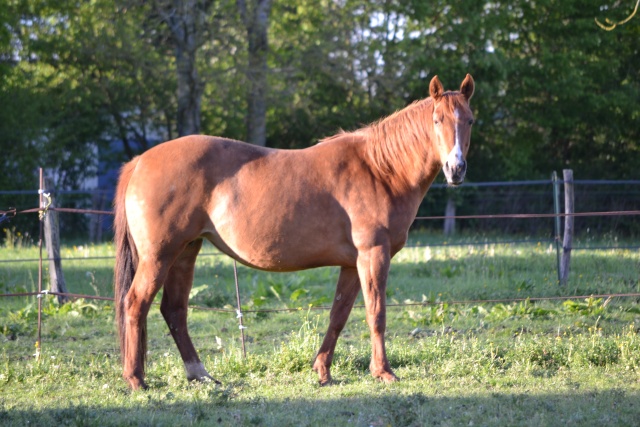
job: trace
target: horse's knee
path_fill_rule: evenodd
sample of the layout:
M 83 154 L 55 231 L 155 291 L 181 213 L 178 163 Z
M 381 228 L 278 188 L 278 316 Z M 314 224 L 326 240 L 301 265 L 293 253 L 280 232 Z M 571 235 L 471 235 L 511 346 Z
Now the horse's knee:
M 373 335 L 384 335 L 386 330 L 386 316 L 383 312 L 376 315 L 368 316 L 368 323 L 371 331 Z
M 167 324 L 171 327 L 175 326 L 180 322 L 185 322 L 187 317 L 187 311 L 186 307 L 178 307 L 167 302 L 164 298 L 160 307 L 160 311 Z
M 170 317 L 175 313 L 175 307 L 172 307 L 171 305 L 166 298 L 167 297 L 163 297 L 160 306 L 160 311 L 162 315 L 165 320 L 169 321 Z

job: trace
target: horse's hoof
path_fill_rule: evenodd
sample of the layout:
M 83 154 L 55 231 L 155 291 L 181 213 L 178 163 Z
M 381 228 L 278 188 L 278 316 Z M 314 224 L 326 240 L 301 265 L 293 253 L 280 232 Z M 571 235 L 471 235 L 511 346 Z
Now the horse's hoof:
M 319 385 L 323 387 L 326 386 L 328 386 L 332 384 L 332 379 L 330 375 L 327 375 L 327 376 L 319 378 Z
M 374 378 L 376 378 L 387 384 L 393 383 L 399 381 L 399 378 L 392 372 L 388 371 L 384 371 L 384 372 L 375 373 L 373 374 Z
M 191 382 L 196 381 L 200 383 L 213 383 L 217 385 L 222 385 L 222 383 L 216 379 L 207 374 L 202 376 L 189 378 L 187 379 Z
M 212 382 L 218 385 L 222 384 L 210 375 L 204 367 L 202 363 L 198 361 L 193 363 L 185 363 L 185 367 L 187 375 L 187 380 L 189 381 L 208 382 Z
M 216 379 L 210 376 L 211 375 L 206 375 L 206 376 L 199 378 L 198 381 L 204 383 L 209 383 L 211 382 L 215 384 L 216 385 L 222 385 L 222 383 Z
M 328 368 L 322 364 L 316 364 L 313 366 L 313 370 L 318 374 L 319 380 L 319 385 L 322 386 L 326 386 L 331 384 L 332 380 L 329 368 Z
M 399 378 L 392 373 L 390 372 L 386 372 L 382 374 L 377 377 L 386 384 L 394 383 L 399 381 Z
M 129 385 L 130 389 L 134 391 L 139 390 L 147 390 L 148 388 L 147 384 L 141 379 L 134 377 L 130 377 L 132 378 L 125 378 Z

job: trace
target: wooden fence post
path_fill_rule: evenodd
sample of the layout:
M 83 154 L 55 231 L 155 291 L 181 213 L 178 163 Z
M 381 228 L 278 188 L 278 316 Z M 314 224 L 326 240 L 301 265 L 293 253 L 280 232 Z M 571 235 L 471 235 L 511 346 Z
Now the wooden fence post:
M 570 268 L 570 262 L 574 225 L 574 218 L 572 215 L 574 212 L 574 195 L 573 174 L 572 170 L 566 169 L 563 172 L 565 203 L 565 221 L 563 239 L 563 247 L 560 265 L 560 282 L 563 286 L 567 284 Z
M 102 216 L 97 214 L 91 214 L 89 221 L 89 237 L 90 241 L 94 243 L 98 243 L 102 241 Z M 106 197 L 103 192 L 98 192 L 92 195 L 92 209 L 97 210 L 105 210 Z
M 456 204 L 453 196 L 449 195 L 446 206 L 445 211 L 445 217 L 449 217 L 444 219 L 444 233 L 447 237 L 455 234 L 455 218 L 453 218 L 456 214 Z
M 61 265 L 60 249 L 59 226 L 58 212 L 54 210 L 49 209 L 44 218 L 44 238 L 47 250 L 49 262 L 50 292 L 63 293 L 67 293 L 66 285 Z M 63 295 L 57 295 L 58 303 L 62 304 L 68 301 L 67 297 Z M 49 208 L 54 207 L 53 197 L 50 193 L 51 202 Z M 50 188 L 51 181 L 47 180 L 46 187 Z
M 554 239 L 556 247 L 557 274 L 558 284 L 562 283 L 561 277 L 560 256 L 559 246 L 560 234 L 560 221 L 559 190 L 559 186 L 558 179 L 556 171 L 553 171 L 551 178 L 553 190 L 554 210 L 555 215 L 554 222 Z

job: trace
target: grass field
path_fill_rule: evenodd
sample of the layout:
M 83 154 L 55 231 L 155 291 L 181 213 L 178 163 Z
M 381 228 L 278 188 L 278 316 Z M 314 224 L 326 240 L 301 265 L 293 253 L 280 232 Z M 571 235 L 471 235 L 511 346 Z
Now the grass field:
M 130 392 L 122 379 L 111 303 L 80 299 L 60 307 L 51 296 L 43 299 L 42 357 L 34 358 L 37 298 L 5 298 L 0 301 L 0 425 L 352 425 L 356 426 L 453 425 L 637 425 L 640 418 L 640 297 L 486 303 L 479 300 L 640 292 L 640 253 L 636 250 L 577 251 L 573 254 L 570 281 L 566 287 L 557 286 L 555 250 L 547 241 L 527 240 L 517 244 L 484 244 L 495 239 L 482 236 L 462 236 L 443 245 L 441 237 L 416 232 L 410 244 L 441 242 L 438 246 L 407 248 L 394 258 L 387 293 L 388 303 L 426 303 L 388 308 L 387 344 L 390 361 L 401 381 L 388 386 L 369 377 L 369 335 L 362 308 L 355 308 L 338 344 L 333 370 L 334 385 L 320 388 L 310 365 L 328 322 L 328 311 L 312 309 L 331 303 L 338 269 L 328 268 L 288 274 L 270 274 L 239 267 L 242 302 L 245 310 L 292 308 L 294 312 L 246 312 L 248 358 L 242 359 L 236 314 L 191 309 L 190 330 L 205 366 L 223 385 L 187 383 L 176 347 L 156 307 L 149 316 L 148 392 Z M 62 261 L 69 292 L 112 296 L 111 270 L 113 249 L 110 245 L 88 246 L 64 246 L 62 256 L 83 258 Z M 205 307 L 232 308 L 235 300 L 232 263 L 208 246 L 199 260 L 191 303 Z M 37 290 L 37 262 L 0 263 L 0 293 Z M 37 258 L 37 248 L 3 248 L 0 260 Z M 578 241 L 577 245 L 610 246 L 623 244 L 612 238 L 596 241 Z M 474 243 L 453 247 L 457 241 Z

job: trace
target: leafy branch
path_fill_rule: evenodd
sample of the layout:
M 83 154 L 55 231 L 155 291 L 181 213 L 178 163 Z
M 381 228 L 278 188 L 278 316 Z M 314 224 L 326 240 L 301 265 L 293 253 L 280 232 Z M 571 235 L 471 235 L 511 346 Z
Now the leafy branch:
M 618 22 L 614 22 L 607 18 L 605 18 L 605 22 L 609 25 L 601 24 L 596 17 L 595 20 L 596 24 L 601 28 L 607 31 L 611 31 L 619 25 L 622 25 L 626 23 L 635 16 L 636 13 L 640 4 L 640 0 L 637 0 L 635 7 L 632 13 L 627 18 L 623 20 Z

